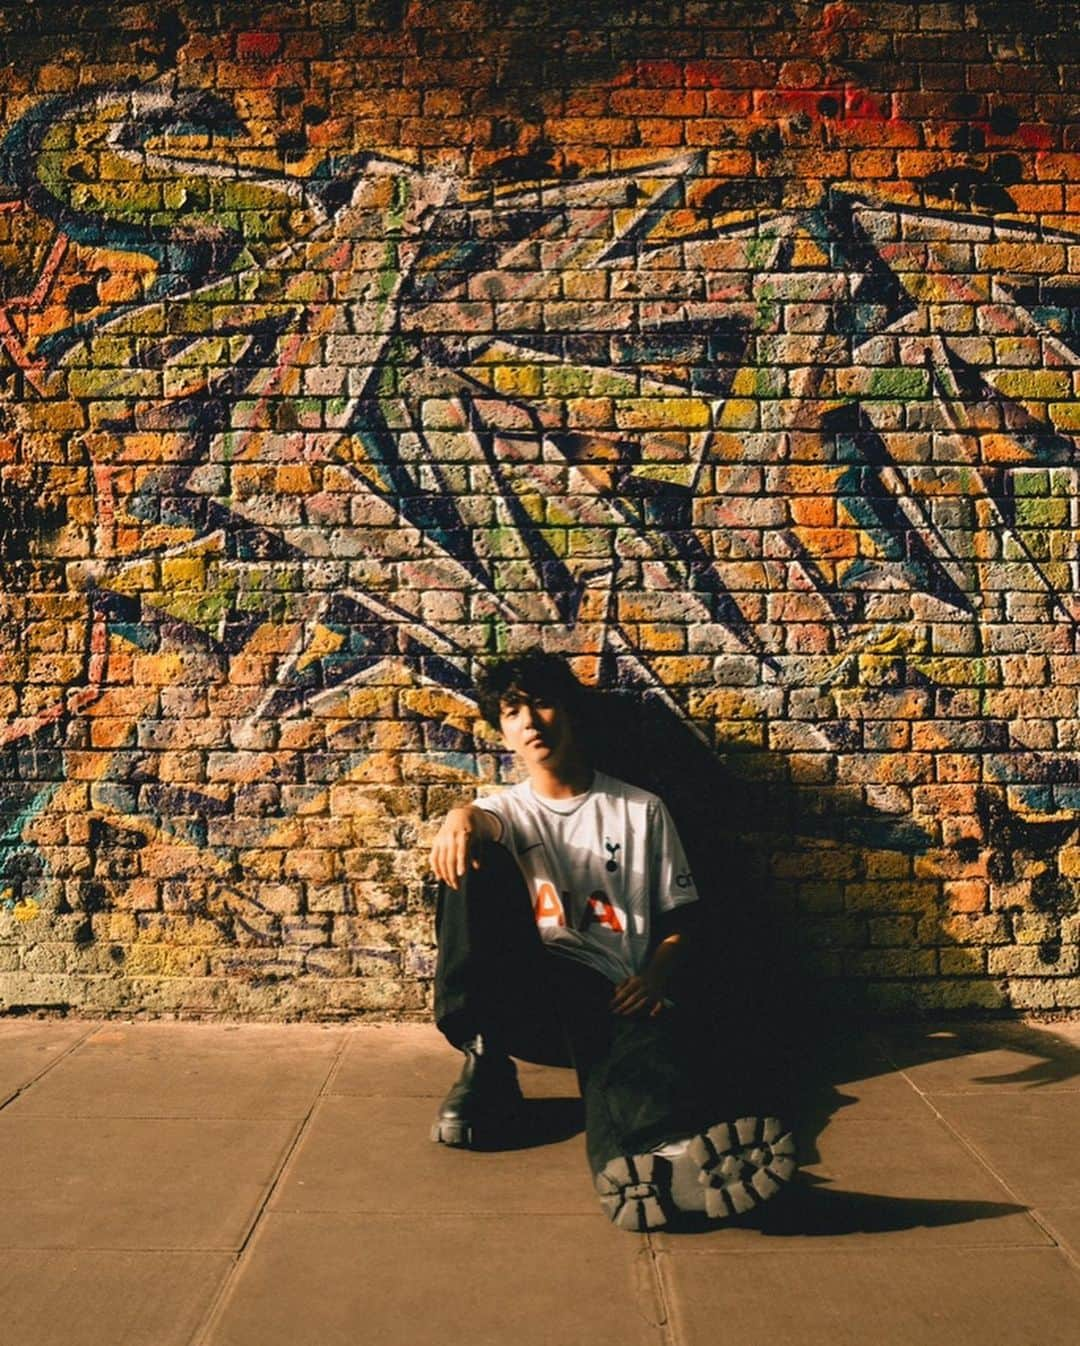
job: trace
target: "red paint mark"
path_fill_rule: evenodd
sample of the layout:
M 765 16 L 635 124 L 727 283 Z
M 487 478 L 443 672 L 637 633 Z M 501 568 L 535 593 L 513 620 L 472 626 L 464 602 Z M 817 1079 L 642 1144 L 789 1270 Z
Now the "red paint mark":
M 0 304 L 0 346 L 5 349 L 15 365 L 21 370 L 26 381 L 38 394 L 44 396 L 45 392 L 44 383 L 37 377 L 44 372 L 44 364 L 33 361 L 27 353 L 22 340 L 12 322 L 6 306 Z
M 863 16 L 856 7 L 841 0 L 837 2 L 826 5 L 822 18 L 822 31 L 829 33 L 845 29 L 856 29 L 862 27 L 864 22 Z
M 67 250 L 69 241 L 66 235 L 60 233 L 54 242 L 33 290 L 26 300 L 27 306 L 36 307 L 43 303 L 50 289 Z
M 888 121 L 890 110 L 890 95 L 872 96 L 864 90 L 848 86 L 845 90 L 845 115 L 852 119 L 879 121 Z
M 1014 134 L 1021 144 L 1028 148 L 1039 149 L 1052 149 L 1054 145 L 1054 138 L 1051 130 L 1048 126 L 1036 124 L 1024 124 Z
M 779 89 L 775 90 L 777 102 L 782 103 L 785 112 L 796 113 L 804 113 L 811 116 L 837 115 L 842 113 L 844 105 L 844 90 L 838 86 L 831 89 L 825 88 L 814 90 L 797 90 Z M 822 110 L 821 103 L 826 98 L 831 99 L 836 110 L 827 113 Z
M 789 89 L 781 87 L 759 91 L 754 97 L 760 116 L 783 114 L 801 114 L 833 120 L 860 121 L 902 124 L 902 119 L 891 116 L 891 96 L 887 94 L 876 95 L 854 86 L 831 85 L 814 88 Z
M 250 31 L 238 33 L 236 38 L 237 56 L 242 59 L 271 59 L 280 53 L 282 45 L 282 37 L 281 33 Z

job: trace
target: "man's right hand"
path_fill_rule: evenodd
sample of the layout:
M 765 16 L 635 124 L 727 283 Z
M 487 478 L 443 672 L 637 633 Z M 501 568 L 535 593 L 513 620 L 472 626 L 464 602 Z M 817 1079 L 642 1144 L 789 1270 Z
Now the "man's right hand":
M 476 852 L 480 842 L 494 838 L 495 823 L 492 815 L 472 806 L 453 808 L 447 814 L 435 838 L 430 855 L 431 866 L 437 878 L 452 887 L 456 888 L 469 867 L 480 868 Z

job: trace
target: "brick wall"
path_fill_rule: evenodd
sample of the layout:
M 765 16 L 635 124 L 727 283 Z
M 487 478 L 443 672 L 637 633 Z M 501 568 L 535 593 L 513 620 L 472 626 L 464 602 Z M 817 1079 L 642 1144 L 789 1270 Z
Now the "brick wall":
M 1079 654 L 1080 134 L 1075 16 L 1070 3 L 391 3 L 295 2 L 284 6 L 11 4 L 0 10 L 0 1005 L 287 1016 L 423 1010 L 432 976 L 432 901 L 423 858 L 439 814 L 510 768 L 469 700 L 469 674 L 481 654 L 537 643 L 566 652 L 595 692 L 596 753 L 605 764 L 662 791 L 674 807 L 723 928 L 767 962 L 882 1010 L 1080 1008 Z

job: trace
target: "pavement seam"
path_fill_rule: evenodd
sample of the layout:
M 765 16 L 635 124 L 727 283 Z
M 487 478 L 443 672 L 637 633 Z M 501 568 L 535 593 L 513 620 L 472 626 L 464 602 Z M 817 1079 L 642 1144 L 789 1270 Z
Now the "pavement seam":
M 243 1266 L 247 1252 L 269 1204 L 287 1170 L 301 1142 L 308 1132 L 314 1112 L 324 1097 L 325 1088 L 337 1069 L 341 1058 L 355 1033 L 354 1029 L 344 1035 L 328 1066 L 324 1077 L 278 1166 L 249 1225 L 248 1229 L 235 1253 L 232 1265 L 224 1276 L 202 1318 L 189 1338 L 189 1346 L 204 1346 L 217 1323 L 229 1293 Z
M 31 1079 L 19 1087 L 11 1094 L 0 1101 L 0 1111 L 7 1107 L 81 1046 L 101 1026 L 97 1024 L 91 1024 L 85 1033 L 73 1040 L 71 1044 L 48 1063 Z
M 658 1248 L 652 1236 L 646 1233 L 644 1241 L 646 1255 L 651 1276 L 651 1290 L 657 1312 L 655 1326 L 659 1329 L 664 1346 L 679 1346 L 679 1336 L 676 1327 L 672 1303 L 662 1269 L 661 1256 L 663 1249 Z
M 1032 1204 L 1022 1199 L 1007 1180 L 1002 1176 L 974 1142 L 970 1141 L 933 1103 L 932 1096 L 920 1089 L 905 1069 L 892 1062 L 896 1070 L 936 1119 L 950 1134 L 1005 1192 L 1016 1205 L 1021 1206 L 1029 1217 L 1063 1256 L 1073 1270 L 1080 1275 L 1080 1256 L 1068 1245 L 1061 1242 L 1054 1232 L 1038 1214 Z
M 937 1089 L 930 1091 L 918 1091 L 922 1097 L 930 1096 L 944 1098 L 965 1098 L 984 1097 L 986 1093 L 986 1086 L 981 1089 L 965 1089 L 959 1090 Z M 1052 1097 L 1080 1093 L 1080 1088 L 1038 1086 Z M 1025 1088 L 1000 1088 L 1000 1092 L 1008 1097 L 1021 1096 L 1025 1092 Z
M 94 1122 L 123 1121 L 182 1122 L 240 1123 L 260 1125 L 278 1123 L 293 1123 L 303 1120 L 306 1114 L 272 1115 L 251 1116 L 245 1115 L 223 1115 L 204 1113 L 125 1112 L 76 1113 L 59 1110 L 49 1112 L 22 1110 L 20 1115 L 29 1120 L 52 1121 L 90 1121 Z

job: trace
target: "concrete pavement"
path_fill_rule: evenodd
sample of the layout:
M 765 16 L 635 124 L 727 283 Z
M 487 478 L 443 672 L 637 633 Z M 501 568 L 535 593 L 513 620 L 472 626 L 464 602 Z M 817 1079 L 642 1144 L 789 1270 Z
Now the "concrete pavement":
M 1080 1316 L 1080 1025 L 900 1026 L 834 1033 L 807 1074 L 799 1119 L 804 1169 L 797 1187 L 746 1225 L 642 1236 L 616 1231 L 600 1214 L 587 1174 L 572 1073 L 524 1065 L 522 1087 L 532 1100 L 517 1148 L 483 1154 L 448 1151 L 426 1139 L 432 1109 L 456 1072 L 456 1058 L 425 1024 L 348 1026 L 48 1021 L 0 1020 L 0 1340 L 13 1346 L 530 1346 L 538 1342 L 577 1346 L 848 1346 L 1073 1346 Z

